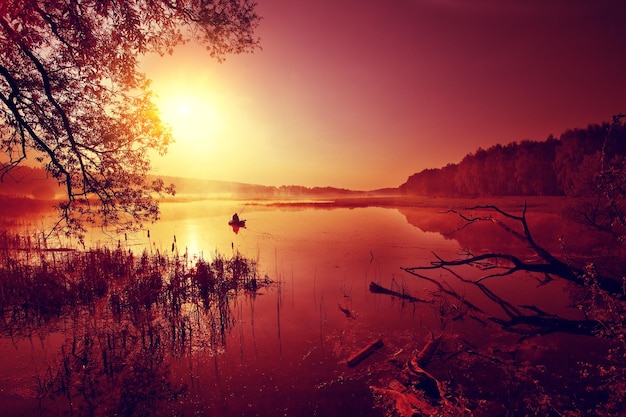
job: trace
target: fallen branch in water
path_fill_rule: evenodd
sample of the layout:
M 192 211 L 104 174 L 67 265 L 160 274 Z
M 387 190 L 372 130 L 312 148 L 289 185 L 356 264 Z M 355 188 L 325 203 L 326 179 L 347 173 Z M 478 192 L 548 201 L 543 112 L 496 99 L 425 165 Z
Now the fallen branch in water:
M 427 303 L 429 301 L 412 296 L 409 294 L 388 289 L 374 282 L 371 282 L 369 288 L 370 292 L 380 294 L 385 294 L 389 295 L 414 302 L 423 302 Z
M 470 302 L 462 295 L 450 287 L 444 287 L 441 282 L 427 276 L 413 272 L 412 275 L 435 285 L 441 293 L 449 296 L 458 301 L 470 311 L 469 317 L 484 325 L 489 321 L 499 324 L 503 330 L 526 335 L 533 335 L 548 334 L 556 332 L 563 332 L 582 335 L 594 335 L 599 327 L 597 321 L 587 319 L 581 320 L 569 319 L 549 314 L 534 306 L 523 305 L 515 306 L 498 295 L 482 283 L 463 278 L 451 269 L 443 268 L 453 276 L 462 282 L 476 287 L 491 301 L 499 307 L 508 319 L 500 318 L 486 312 Z M 519 309 L 531 310 L 532 314 L 526 314 Z
M 382 339 L 378 339 L 367 346 L 352 356 L 348 359 L 347 364 L 349 367 L 353 367 L 357 365 L 367 357 L 377 350 L 384 346 Z
M 347 308 L 342 307 L 341 304 L 337 304 L 339 309 L 347 318 L 356 319 L 350 310 Z
M 435 254 L 435 260 L 426 265 L 405 268 L 401 268 L 410 274 L 419 276 L 421 271 L 442 270 L 464 266 L 473 266 L 488 272 L 474 282 L 480 282 L 490 279 L 506 277 L 521 271 L 541 274 L 545 276 L 547 282 L 555 277 L 559 277 L 580 287 L 585 287 L 585 271 L 575 267 L 559 259 L 537 243 L 531 233 L 526 217 L 527 207 L 525 203 L 521 215 L 513 215 L 493 205 L 479 205 L 465 209 L 471 212 L 486 211 L 493 213 L 484 216 L 470 217 L 457 210 L 448 210 L 447 213 L 454 213 L 466 222 L 455 231 L 461 230 L 479 222 L 488 222 L 500 227 L 513 237 L 523 242 L 533 251 L 537 258 L 531 262 L 524 261 L 520 257 L 507 253 L 498 253 L 490 252 L 479 254 L 472 253 L 468 250 L 464 257 L 450 260 L 444 259 Z M 598 285 L 602 289 L 615 296 L 623 296 L 622 282 L 606 276 L 597 276 Z M 504 220 L 515 223 L 519 230 L 515 230 L 514 226 L 507 224 Z M 498 214 L 502 218 L 497 218 Z
M 415 362 L 419 366 L 423 368 L 427 365 L 430 360 L 437 349 L 442 339 L 441 335 L 434 337 L 431 333 L 431 336 L 425 345 L 415 357 L 411 361 Z

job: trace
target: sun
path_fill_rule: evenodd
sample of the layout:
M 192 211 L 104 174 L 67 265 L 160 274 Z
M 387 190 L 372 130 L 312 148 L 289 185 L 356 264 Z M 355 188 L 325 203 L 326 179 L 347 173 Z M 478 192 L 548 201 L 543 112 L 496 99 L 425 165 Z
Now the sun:
M 157 100 L 157 106 L 159 107 L 161 119 L 171 127 L 174 140 L 179 143 L 197 146 L 211 141 L 214 137 L 219 129 L 220 119 L 216 108 L 209 98 L 202 95 L 197 95 L 181 93 L 162 97 Z
M 179 116 L 185 118 L 189 116 L 190 112 L 190 107 L 188 104 L 184 103 L 183 103 L 179 105 L 178 110 Z

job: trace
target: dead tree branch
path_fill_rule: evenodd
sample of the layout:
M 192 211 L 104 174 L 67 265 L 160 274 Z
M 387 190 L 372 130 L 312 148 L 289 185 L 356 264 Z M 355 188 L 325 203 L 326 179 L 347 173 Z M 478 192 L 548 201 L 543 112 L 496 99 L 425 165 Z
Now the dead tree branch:
M 585 273 L 561 261 L 541 246 L 534 240 L 526 219 L 526 205 L 521 216 L 512 215 L 495 206 L 488 205 L 469 207 L 469 211 L 484 210 L 490 211 L 518 223 L 521 228 L 521 232 L 490 214 L 485 216 L 471 217 L 455 210 L 447 211 L 456 214 L 466 221 L 458 230 L 481 221 L 488 221 L 502 227 L 514 237 L 520 239 L 530 247 L 536 255 L 537 262 L 525 261 L 512 254 L 504 253 L 494 253 L 474 254 L 467 250 L 463 258 L 447 260 L 434 253 L 435 260 L 426 265 L 401 269 L 420 279 L 425 280 L 435 285 L 441 293 L 451 297 L 460 302 L 472 312 L 472 316 L 483 321 L 487 320 L 497 324 L 507 331 L 530 335 L 558 332 L 591 335 L 597 333 L 598 321 L 589 319 L 579 320 L 566 319 L 545 312 L 537 307 L 528 305 L 516 306 L 507 301 L 485 285 L 486 279 L 507 277 L 519 272 L 539 273 L 546 277 L 543 282 L 547 282 L 554 277 L 566 280 L 582 287 L 586 283 Z M 445 271 L 462 283 L 477 287 L 488 299 L 499 307 L 504 316 L 497 317 L 490 315 L 458 293 L 453 287 L 428 276 L 426 272 L 436 270 Z M 617 296 L 621 294 L 621 285 L 608 278 L 595 277 L 597 284 L 608 293 Z M 463 266 L 472 266 L 488 272 L 478 278 L 472 279 L 465 278 L 458 272 L 458 268 Z
M 489 222 L 497 225 L 516 238 L 521 240 L 531 248 L 538 258 L 538 262 L 527 262 L 512 254 L 504 253 L 487 253 L 475 255 L 467 250 L 466 257 L 460 259 L 446 260 L 434 253 L 436 260 L 431 261 L 429 265 L 401 268 L 414 276 L 418 271 L 422 271 L 452 268 L 467 265 L 490 271 L 496 269 L 500 271 L 481 276 L 476 282 L 481 282 L 487 279 L 509 276 L 517 272 L 523 271 L 542 274 L 549 278 L 558 277 L 580 286 L 585 284 L 584 271 L 558 259 L 534 240 L 526 219 L 526 212 L 527 208 L 525 203 L 521 216 L 511 214 L 493 205 L 478 205 L 465 209 L 472 212 L 483 210 L 498 214 L 517 223 L 521 228 L 521 233 L 491 214 L 477 217 L 470 217 L 456 210 L 449 210 L 448 213 L 455 213 L 466 221 L 458 230 L 462 229 L 478 222 Z M 598 281 L 601 288 L 615 295 L 622 295 L 622 290 L 621 284 L 608 277 L 599 276 Z

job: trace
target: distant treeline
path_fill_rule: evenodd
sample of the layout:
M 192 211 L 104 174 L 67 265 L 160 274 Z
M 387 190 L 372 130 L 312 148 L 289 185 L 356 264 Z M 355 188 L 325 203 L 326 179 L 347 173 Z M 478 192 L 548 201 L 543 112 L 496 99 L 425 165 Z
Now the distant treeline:
M 271 186 L 233 182 L 192 178 L 170 177 L 160 177 L 167 183 L 174 183 L 178 195 L 196 195 L 215 196 L 227 198 L 283 199 L 296 198 L 305 198 L 324 197 L 329 198 L 358 195 L 362 192 L 345 189 L 332 187 L 309 187 L 294 185 Z
M 332 198 L 358 195 L 363 192 L 331 187 L 308 187 L 293 185 L 271 186 L 202 179 L 162 176 L 166 184 L 174 183 L 177 195 L 183 194 L 221 197 L 228 198 L 282 199 L 297 198 L 310 198 L 319 197 Z M 20 165 L 13 168 L 0 179 L 0 196 L 10 196 L 14 198 L 27 198 L 41 200 L 50 200 L 56 197 L 64 197 L 64 190 L 54 178 L 50 177 L 43 168 L 34 168 Z M 4 166 L 0 163 L 0 169 Z
M 64 190 L 60 186 L 58 181 L 50 176 L 43 168 L 35 168 L 23 165 L 16 166 L 7 171 L 2 169 L 7 166 L 2 162 L 0 162 L 0 172 L 3 172 L 0 176 L 0 195 L 8 195 L 16 197 L 26 197 L 44 200 L 54 199 L 58 194 L 62 194 Z
M 245 195 L 256 195 L 257 197 L 274 198 L 278 198 L 325 197 L 334 197 L 349 196 L 361 193 L 359 192 L 341 188 L 329 187 L 309 187 L 293 185 L 271 186 L 258 186 L 246 184 L 239 187 L 239 192 Z
M 525 140 L 519 143 L 515 142 L 503 146 L 499 144 L 486 149 L 479 148 L 476 152 L 466 155 L 460 163 L 447 165 L 438 169 L 426 169 L 409 177 L 399 188 L 402 193 L 413 195 L 440 196 L 455 196 L 560 195 L 577 196 L 589 189 L 589 185 L 602 169 L 602 165 L 622 168 L 626 151 L 626 126 L 621 124 L 615 125 L 605 123 L 589 125 L 586 129 L 570 129 L 561 134 L 560 139 L 555 139 L 551 134 L 544 142 Z

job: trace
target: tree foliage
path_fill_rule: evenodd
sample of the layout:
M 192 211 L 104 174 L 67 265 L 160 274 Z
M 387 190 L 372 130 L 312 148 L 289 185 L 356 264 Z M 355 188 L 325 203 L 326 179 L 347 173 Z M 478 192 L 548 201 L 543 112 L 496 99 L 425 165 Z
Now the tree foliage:
M 86 222 L 113 225 L 124 229 L 138 227 L 142 222 L 158 218 L 158 195 L 174 191 L 159 180 L 149 180 L 150 163 L 147 152 L 153 150 L 163 153 L 172 139 L 169 128 L 161 122 L 152 98 L 149 81 L 138 68 L 138 59 L 145 53 L 170 54 L 176 45 L 191 40 L 202 42 L 210 55 L 221 61 L 226 54 L 254 51 L 259 45 L 254 33 L 259 20 L 255 12 L 255 4 L 246 0 L 46 0 L 10 0 L 0 3 L 0 137 L 4 162 L 0 166 L 0 178 L 26 160 L 36 158 L 66 190 L 68 200 L 60 205 L 62 224 L 72 231 L 82 231 Z
M 565 131 L 557 140 L 551 135 L 543 142 L 527 140 L 502 145 L 498 144 L 485 150 L 481 148 L 467 155 L 457 164 L 451 164 L 439 169 L 426 169 L 409 177 L 406 183 L 400 186 L 400 190 L 408 194 L 443 196 L 499 196 L 522 195 L 565 195 L 575 197 L 586 197 L 597 192 L 597 173 L 602 162 L 606 171 L 612 171 L 614 176 L 621 168 L 621 162 L 626 155 L 626 129 L 621 120 L 619 116 L 611 123 L 589 125 L 586 129 L 572 129 Z
M 625 115 L 615 115 L 612 123 L 604 133 L 603 139 L 598 141 L 601 145 L 599 149 L 594 149 L 578 160 L 578 168 L 570 187 L 570 194 L 577 199 L 572 206 L 568 216 L 579 222 L 608 233 L 622 240 L 626 234 L 626 142 L 621 120 Z

